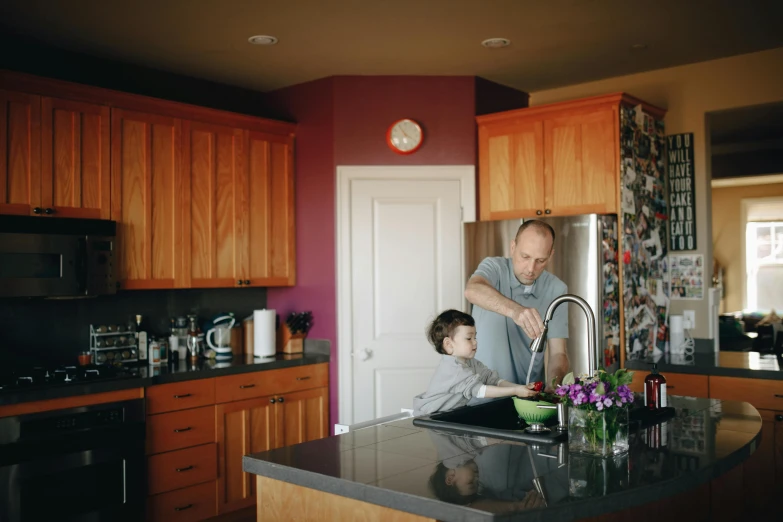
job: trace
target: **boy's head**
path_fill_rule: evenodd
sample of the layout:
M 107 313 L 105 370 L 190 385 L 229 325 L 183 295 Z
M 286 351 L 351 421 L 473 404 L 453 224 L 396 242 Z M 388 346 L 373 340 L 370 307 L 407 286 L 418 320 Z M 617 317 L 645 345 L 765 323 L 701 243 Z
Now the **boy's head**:
M 475 322 L 471 315 L 453 309 L 445 311 L 435 318 L 428 329 L 427 334 L 429 340 L 438 353 L 467 358 L 472 358 L 476 350 L 476 337 Z
M 451 469 L 440 463 L 436 467 L 434 473 L 431 475 L 429 483 L 431 489 L 437 498 L 443 501 L 451 503 L 464 505 L 469 503 L 477 497 L 478 489 L 478 468 L 474 460 L 472 460 L 457 468 Z

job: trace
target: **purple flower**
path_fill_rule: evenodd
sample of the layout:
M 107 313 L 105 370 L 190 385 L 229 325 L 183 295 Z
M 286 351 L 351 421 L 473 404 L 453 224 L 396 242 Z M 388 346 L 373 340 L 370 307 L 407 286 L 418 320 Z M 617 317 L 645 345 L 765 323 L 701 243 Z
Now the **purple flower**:
M 568 386 L 561 386 L 557 388 L 555 393 L 560 396 L 565 396 L 568 392 Z
M 598 411 L 602 411 L 603 407 L 603 403 L 601 402 L 597 402 L 596 404 L 596 408 Z
M 612 399 L 607 397 L 603 399 L 603 404 L 604 402 L 605 406 L 610 407 L 612 404 Z

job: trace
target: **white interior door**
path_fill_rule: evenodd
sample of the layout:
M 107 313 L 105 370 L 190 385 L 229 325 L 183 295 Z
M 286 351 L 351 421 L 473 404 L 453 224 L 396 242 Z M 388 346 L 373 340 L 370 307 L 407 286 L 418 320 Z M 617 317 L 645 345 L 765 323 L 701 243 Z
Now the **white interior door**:
M 410 408 L 414 396 L 424 391 L 440 357 L 426 339 L 426 326 L 438 313 L 449 308 L 461 309 L 464 284 L 462 273 L 462 239 L 461 184 L 459 180 L 358 180 L 350 181 L 351 326 L 353 422 L 360 422 L 400 412 L 400 408 Z

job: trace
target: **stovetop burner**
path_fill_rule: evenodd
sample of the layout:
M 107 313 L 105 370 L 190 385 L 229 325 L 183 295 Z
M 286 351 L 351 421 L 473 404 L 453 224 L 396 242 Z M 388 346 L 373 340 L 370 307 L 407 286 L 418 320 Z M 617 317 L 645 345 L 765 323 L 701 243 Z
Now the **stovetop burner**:
M 0 392 L 39 389 L 76 383 L 81 383 L 137 377 L 139 372 L 127 367 L 117 367 L 105 365 L 87 365 L 85 366 L 63 366 L 48 368 L 40 366 L 14 369 L 0 374 Z

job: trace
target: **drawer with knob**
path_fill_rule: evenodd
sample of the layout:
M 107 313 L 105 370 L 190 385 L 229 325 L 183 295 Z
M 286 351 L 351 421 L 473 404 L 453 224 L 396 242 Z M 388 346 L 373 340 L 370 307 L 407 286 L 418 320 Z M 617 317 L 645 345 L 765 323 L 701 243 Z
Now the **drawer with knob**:
M 204 379 L 150 386 L 146 391 L 146 406 L 148 415 L 210 405 L 215 403 L 215 378 Z
M 783 381 L 771 379 L 760 379 L 714 376 L 710 376 L 710 397 L 713 398 L 748 402 L 758 409 L 777 410 L 783 409 Z
M 147 500 L 147 520 L 173 522 L 193 522 L 210 518 L 217 515 L 217 494 L 215 482 L 211 481 L 201 484 L 152 496 Z
M 294 391 L 328 386 L 328 363 L 292 367 L 283 369 L 240 374 L 216 378 L 216 400 L 217 404 L 240 400 L 273 395 L 277 396 Z
M 213 443 L 193 447 L 159 454 L 148 457 L 148 489 L 150 495 L 162 493 L 205 482 L 217 480 L 217 446 Z
M 215 442 L 215 405 L 204 407 L 147 416 L 147 454 L 154 454 L 189 447 Z

